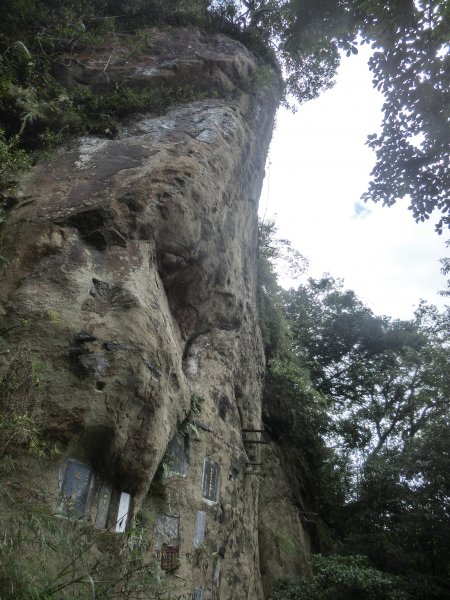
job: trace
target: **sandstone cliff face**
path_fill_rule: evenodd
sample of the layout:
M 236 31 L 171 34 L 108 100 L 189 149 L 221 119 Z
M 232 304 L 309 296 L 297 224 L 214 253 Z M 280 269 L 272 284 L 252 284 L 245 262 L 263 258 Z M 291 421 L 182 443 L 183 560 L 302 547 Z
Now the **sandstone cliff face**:
M 179 596 L 228 599 L 262 599 L 257 536 L 258 479 L 250 463 L 259 461 L 259 446 L 244 443 L 243 429 L 260 429 L 260 404 L 264 365 L 255 305 L 256 275 L 257 207 L 277 100 L 276 85 L 249 92 L 249 84 L 259 64 L 242 45 L 221 35 L 208 35 L 198 30 L 151 31 L 150 43 L 131 58 L 124 53 L 120 36 L 92 55 L 71 56 L 58 76 L 67 86 L 78 84 L 104 89 L 124 80 L 137 89 L 165 84 L 173 87 L 188 82 L 197 90 L 214 90 L 214 97 L 173 106 L 162 115 L 144 113 L 129 118 L 118 138 L 87 137 L 35 168 L 8 216 L 2 244 L 11 257 L 1 290 L 3 331 L 10 344 L 26 343 L 44 364 L 45 408 L 48 440 L 56 440 L 63 453 L 39 478 L 49 502 L 64 514 L 61 504 L 69 495 L 91 526 L 116 528 L 118 518 L 123 531 L 141 513 L 153 540 L 145 549 L 175 581 Z M 71 468 L 87 489 L 70 488 Z

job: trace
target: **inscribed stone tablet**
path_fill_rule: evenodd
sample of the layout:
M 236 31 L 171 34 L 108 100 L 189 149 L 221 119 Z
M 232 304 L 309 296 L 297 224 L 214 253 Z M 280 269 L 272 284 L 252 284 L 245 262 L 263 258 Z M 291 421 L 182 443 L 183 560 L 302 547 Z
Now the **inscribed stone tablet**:
M 156 529 L 156 549 L 160 549 L 164 543 L 168 545 L 178 542 L 179 538 L 179 524 L 180 520 L 179 517 L 168 515 L 159 515 L 157 520 Z
M 220 575 L 220 566 L 221 568 L 220 558 L 217 558 L 217 562 L 216 562 L 213 575 L 212 586 L 212 600 L 219 600 Z
M 187 436 L 179 432 L 174 437 L 169 444 L 163 462 L 167 470 L 167 476 L 172 476 L 177 475 L 186 476 L 188 471 L 187 450 L 187 443 L 188 439 Z
M 120 498 L 117 520 L 116 525 L 116 529 L 115 527 L 116 532 L 124 532 L 127 524 L 130 508 L 131 495 L 122 491 Z
M 112 489 L 110 485 L 106 484 L 102 484 L 100 489 L 99 496 L 95 526 L 98 529 L 105 529 L 107 521 L 108 513 L 111 499 Z
M 60 495 L 58 501 L 56 509 L 58 513 L 70 518 L 79 519 L 83 517 L 85 513 L 90 484 L 93 475 L 92 470 L 89 466 L 68 458 L 65 468 L 64 476 L 61 485 Z
M 196 588 L 193 592 L 192 596 L 192 600 L 203 600 L 203 590 L 200 588 Z
M 161 568 L 166 571 L 170 571 L 174 570 L 178 568 L 180 564 L 179 555 L 179 546 L 169 545 L 164 544 L 162 547 L 161 556 Z
M 219 464 L 205 457 L 204 464 L 202 486 L 202 492 L 203 498 L 211 502 L 218 502 L 219 498 L 220 472 L 220 468 Z
M 198 511 L 196 517 L 195 531 L 194 542 L 194 548 L 198 549 L 202 545 L 204 538 L 206 519 L 206 513 L 203 511 Z

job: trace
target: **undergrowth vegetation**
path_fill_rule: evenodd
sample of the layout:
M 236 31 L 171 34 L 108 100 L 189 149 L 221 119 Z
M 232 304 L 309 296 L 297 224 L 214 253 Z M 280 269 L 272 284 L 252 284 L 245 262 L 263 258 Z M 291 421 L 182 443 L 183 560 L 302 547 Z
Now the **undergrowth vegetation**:
M 405 588 L 405 583 L 398 578 L 371 567 L 366 557 L 357 555 L 349 556 L 330 555 L 326 556 L 316 555 L 313 559 L 314 574 L 312 578 L 303 578 L 293 581 L 278 582 L 270 599 L 275 600 L 407 600 L 409 596 Z
M 45 430 L 46 407 L 45 372 L 50 367 L 25 345 L 12 347 L 0 336 L 0 597 L 4 600 L 46 600 L 87 599 L 107 600 L 118 597 L 157 598 L 175 584 L 166 582 L 158 576 L 156 563 L 144 554 L 151 543 L 151 529 L 137 518 L 123 537 L 109 530 L 95 530 L 91 524 L 58 517 L 50 507 L 57 504 L 57 497 L 51 498 L 45 485 L 46 470 L 59 454 L 58 448 L 48 443 Z
M 44 422 L 44 414 L 42 408 L 44 393 L 41 383 L 41 379 L 44 365 L 35 354 L 26 347 L 21 346 L 11 349 L 2 337 L 0 339 L 0 465 L 6 465 L 8 457 L 12 457 L 16 453 L 22 449 L 33 454 L 44 455 L 49 449 L 42 436 L 42 429 Z M 0 472 L 4 469 L 0 468 Z
M 98 600 L 106 600 L 118 597 L 143 598 L 159 598 L 169 587 L 157 574 L 157 563 L 145 558 L 144 551 L 150 540 L 149 531 L 136 525 L 121 537 L 114 533 L 94 530 L 91 525 L 59 518 L 50 512 L 47 504 L 39 504 L 34 496 L 32 504 L 25 502 L 23 496 L 26 492 L 26 486 L 15 485 L 14 494 L 22 494 L 20 506 L 14 508 L 11 504 L 12 496 L 5 496 L 6 489 L 2 489 L 0 522 L 2 531 L 2 538 L 0 546 L 0 587 L 2 600 L 57 600 L 94 598 Z

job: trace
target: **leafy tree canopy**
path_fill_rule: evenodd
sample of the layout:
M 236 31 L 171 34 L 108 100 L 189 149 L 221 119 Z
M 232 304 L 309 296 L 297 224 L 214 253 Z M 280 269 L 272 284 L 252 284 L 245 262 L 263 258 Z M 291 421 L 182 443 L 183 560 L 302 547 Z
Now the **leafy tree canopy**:
M 438 232 L 450 225 L 450 178 L 449 159 L 450 137 L 450 55 L 449 51 L 450 29 L 450 4 L 444 1 L 410 1 L 382 3 L 366 20 L 365 37 L 374 41 L 375 52 L 370 62 L 374 84 L 385 96 L 383 128 L 380 134 L 370 136 L 368 145 L 376 151 L 377 160 L 368 192 L 363 196 L 390 206 L 398 199 L 405 197 L 410 199 L 410 208 L 416 221 L 428 219 L 434 210 L 440 211 L 441 217 L 437 225 Z
M 285 72 L 286 91 L 300 102 L 316 97 L 320 92 L 332 86 L 341 51 L 357 54 L 357 42 L 370 43 L 375 51 L 369 63 L 373 76 L 373 85 L 384 94 L 384 116 L 381 133 L 369 135 L 368 144 L 375 151 L 377 160 L 369 187 L 363 198 L 390 206 L 403 197 L 410 200 L 409 207 L 417 221 L 427 220 L 434 211 L 441 213 L 436 228 L 439 233 L 450 224 L 450 170 L 449 166 L 450 118 L 450 4 L 445 0 L 329 0 L 246 0 L 239 2 L 222 1 L 216 3 L 244 29 L 253 30 L 273 46 Z
M 317 389 L 330 399 L 330 409 L 333 414 L 333 433 L 341 446 L 351 450 L 363 450 L 365 463 L 383 448 L 403 447 L 405 441 L 417 435 L 429 420 L 447 412 L 450 385 L 447 368 L 450 358 L 449 340 L 450 334 L 448 310 L 441 313 L 434 307 L 421 303 L 413 321 L 402 321 L 376 316 L 360 302 L 352 291 L 344 289 L 341 283 L 328 276 L 318 280 L 310 279 L 307 284 L 285 293 L 285 307 L 291 319 L 292 344 L 299 358 L 308 369 Z
M 313 386 L 326 402 L 328 420 L 323 424 L 329 428 L 322 433 L 324 441 L 340 460 L 341 484 L 348 486 L 341 505 L 321 513 L 333 528 L 345 551 L 365 554 L 381 569 L 401 574 L 423 573 L 423 580 L 408 578 L 408 593 L 413 598 L 447 598 L 449 583 L 447 577 L 450 561 L 447 540 L 450 533 L 450 476 L 448 457 L 450 379 L 448 369 L 450 361 L 450 320 L 448 311 L 439 312 L 434 306 L 420 304 L 412 321 L 402 321 L 376 316 L 349 290 L 329 275 L 284 293 L 285 310 L 289 317 L 292 349 L 303 369 L 308 371 Z M 334 496 L 334 501 L 342 500 L 342 493 Z

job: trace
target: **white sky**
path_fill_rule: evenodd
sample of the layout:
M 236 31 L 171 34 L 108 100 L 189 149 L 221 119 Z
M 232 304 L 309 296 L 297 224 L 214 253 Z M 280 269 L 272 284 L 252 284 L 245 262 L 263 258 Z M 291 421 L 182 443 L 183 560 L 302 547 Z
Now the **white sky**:
M 365 45 L 358 55 L 343 59 L 335 87 L 314 100 L 300 106 L 296 115 L 280 108 L 269 155 L 266 178 L 260 202 L 260 218 L 275 218 L 279 236 L 290 239 L 293 246 L 309 259 L 310 267 L 305 276 L 319 277 L 325 272 L 344 279 L 345 286 L 353 290 L 377 314 L 408 319 L 421 298 L 443 307 L 447 300 L 436 292 L 446 287 L 445 279 L 440 273 L 439 259 L 448 254 L 445 244 L 445 233 L 439 237 L 433 228 L 438 217 L 425 223 L 416 224 L 405 200 L 390 208 L 372 203 L 362 204 L 360 197 L 367 187 L 375 156 L 365 144 L 367 135 L 376 131 L 381 123 L 382 96 L 372 88 L 370 72 L 367 65 L 369 50 Z M 295 286 L 296 282 L 280 281 L 286 287 Z M 356 206 L 363 210 L 356 215 Z

